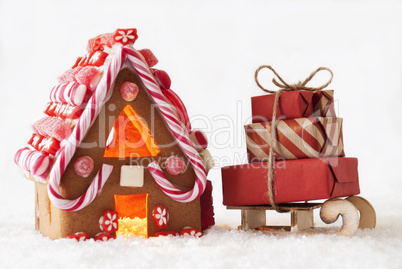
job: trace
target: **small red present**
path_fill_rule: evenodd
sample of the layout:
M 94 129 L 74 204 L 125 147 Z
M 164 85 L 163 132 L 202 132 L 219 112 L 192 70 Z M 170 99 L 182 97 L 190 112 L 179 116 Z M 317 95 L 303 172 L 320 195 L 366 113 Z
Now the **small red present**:
M 275 161 L 275 177 L 273 183 L 274 197 L 275 203 L 283 203 L 324 199 L 356 195 L 360 193 L 357 167 L 358 163 L 357 158 L 313 158 L 306 159 L 279 161 Z M 268 165 L 265 161 L 258 163 L 254 163 L 224 167 L 221 169 L 222 173 L 223 204 L 229 206 L 254 205 L 261 205 L 270 204 L 268 192 Z
M 333 100 L 333 90 L 326 90 L 324 91 L 299 91 L 285 92 L 281 93 L 278 101 L 276 119 L 289 119 L 307 117 L 336 117 Z M 252 116 L 252 123 L 271 121 L 272 117 L 275 97 L 275 94 L 269 94 L 267 95 L 257 96 L 251 98 Z

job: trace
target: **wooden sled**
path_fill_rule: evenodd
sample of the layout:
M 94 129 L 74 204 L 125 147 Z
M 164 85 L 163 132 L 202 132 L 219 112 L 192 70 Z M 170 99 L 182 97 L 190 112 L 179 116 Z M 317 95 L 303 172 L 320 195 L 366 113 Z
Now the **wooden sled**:
M 291 218 L 291 226 L 270 226 L 266 224 L 266 210 L 275 210 L 269 205 L 243 206 L 226 206 L 230 210 L 241 210 L 241 225 L 238 229 L 247 230 L 258 230 L 270 232 L 277 234 L 282 234 L 291 232 L 295 232 L 303 234 L 318 234 L 312 230 L 314 227 L 314 209 L 320 208 L 320 216 L 322 221 L 327 224 L 334 223 L 340 215 L 343 220 L 343 225 L 337 235 L 353 236 L 359 228 L 375 228 L 376 224 L 376 215 L 374 207 L 368 201 L 362 197 L 356 196 L 351 196 L 345 199 L 336 198 L 327 200 L 323 203 L 295 203 L 279 204 L 282 210 L 290 212 Z

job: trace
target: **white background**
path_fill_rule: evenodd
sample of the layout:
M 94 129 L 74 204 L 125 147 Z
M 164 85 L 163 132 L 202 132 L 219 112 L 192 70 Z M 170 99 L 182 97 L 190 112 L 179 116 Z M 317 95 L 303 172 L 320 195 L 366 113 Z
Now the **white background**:
M 6 268 L 31 266 L 41 268 L 61 267 L 121 266 L 164 266 L 180 268 L 242 265 L 246 267 L 278 266 L 325 267 L 353 267 L 357 266 L 399 268 L 402 264 L 401 257 L 395 254 L 402 250 L 401 183 L 400 169 L 402 165 L 401 153 L 402 45 L 402 3 L 398 1 L 184 1 L 61 1 L 0 1 L 0 160 L 0 208 L 2 218 L 0 222 L 0 267 Z M 217 227 L 201 239 L 119 240 L 104 245 L 87 242 L 79 245 L 67 240 L 50 241 L 33 232 L 33 183 L 25 180 L 13 161 L 14 154 L 31 137 L 30 124 L 41 117 L 51 89 L 57 82 L 56 78 L 72 65 L 76 57 L 84 55 L 87 40 L 102 33 L 130 27 L 137 27 L 139 38 L 134 46 L 138 49 L 150 48 L 160 61 L 157 67 L 168 72 L 172 80 L 172 89 L 182 98 L 193 121 L 193 127 L 204 129 L 210 138 L 210 150 L 218 165 L 208 175 L 214 186 L 214 202 Z M 334 76 L 330 89 L 334 89 L 338 115 L 344 118 L 344 140 L 346 156 L 359 157 L 359 167 L 361 194 L 373 204 L 377 211 L 377 229 L 373 231 L 360 231 L 357 236 L 348 239 L 331 236 L 302 237 L 292 236 L 282 238 L 226 230 L 240 224 L 239 212 L 229 212 L 222 205 L 220 166 L 244 163 L 246 149 L 242 125 L 251 122 L 250 97 L 263 94 L 254 81 L 254 70 L 262 64 L 271 64 L 285 80 L 292 83 L 302 80 L 318 67 L 325 66 L 332 69 Z M 271 74 L 263 71 L 260 76 L 263 84 L 270 89 L 275 89 L 270 80 Z M 329 77 L 322 73 L 311 85 L 319 85 Z M 272 221 L 280 222 L 288 218 L 272 214 Z

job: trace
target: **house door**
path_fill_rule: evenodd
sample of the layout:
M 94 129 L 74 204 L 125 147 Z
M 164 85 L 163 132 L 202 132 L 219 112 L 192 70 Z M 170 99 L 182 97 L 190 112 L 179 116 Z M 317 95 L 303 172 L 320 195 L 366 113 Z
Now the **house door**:
M 147 218 L 148 198 L 148 194 L 140 194 L 138 195 L 115 195 L 115 208 L 118 213 L 119 218 L 118 222 L 119 226 L 117 233 L 123 236 L 133 236 L 131 235 L 139 236 L 148 237 L 148 223 Z

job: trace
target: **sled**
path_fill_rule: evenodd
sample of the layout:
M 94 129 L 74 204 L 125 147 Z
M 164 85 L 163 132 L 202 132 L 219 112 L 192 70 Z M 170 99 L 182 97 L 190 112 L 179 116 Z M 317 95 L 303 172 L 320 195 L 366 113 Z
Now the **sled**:
M 355 235 L 358 229 L 373 229 L 376 225 L 376 215 L 374 207 L 365 198 L 358 196 L 351 196 L 344 199 L 339 198 L 329 199 L 322 203 L 307 202 L 301 203 L 287 203 L 278 205 L 282 211 L 289 212 L 291 217 L 290 226 L 279 226 L 267 225 L 266 220 L 266 210 L 276 210 L 270 205 L 236 206 L 226 206 L 230 210 L 241 210 L 241 225 L 238 229 L 245 230 L 257 230 L 279 234 L 299 233 L 302 234 L 313 234 L 322 233 L 322 229 L 314 229 L 314 210 L 320 208 L 320 218 L 324 223 L 329 224 L 335 222 L 341 215 L 343 222 L 342 228 L 336 234 L 338 235 L 351 236 Z

